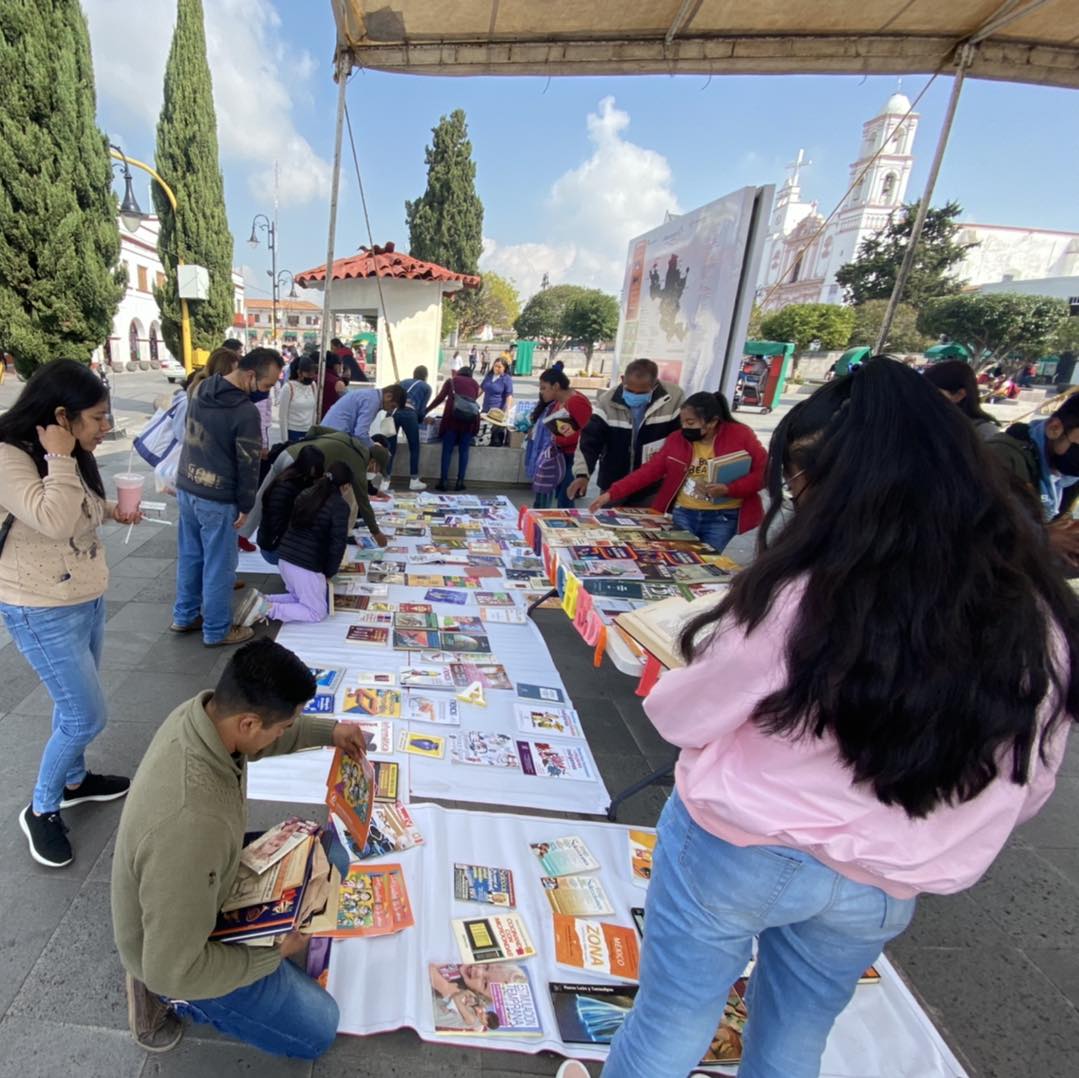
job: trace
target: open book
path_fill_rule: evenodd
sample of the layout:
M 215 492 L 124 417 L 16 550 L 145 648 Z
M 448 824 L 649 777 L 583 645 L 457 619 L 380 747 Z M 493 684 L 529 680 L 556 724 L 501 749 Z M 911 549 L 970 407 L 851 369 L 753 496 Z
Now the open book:
M 628 611 L 617 613 L 614 620 L 617 626 L 668 668 L 677 668 L 685 665 L 679 649 L 679 639 L 682 631 L 689 620 L 706 610 L 712 609 L 721 599 L 716 593 L 709 593 L 691 601 L 677 595 Z

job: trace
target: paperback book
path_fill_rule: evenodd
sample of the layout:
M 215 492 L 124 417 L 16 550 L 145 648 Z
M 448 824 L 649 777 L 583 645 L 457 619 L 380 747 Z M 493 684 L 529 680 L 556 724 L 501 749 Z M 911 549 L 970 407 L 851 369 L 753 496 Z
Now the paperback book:
M 598 869 L 599 864 L 582 839 L 576 836 L 568 836 L 548 841 L 530 844 L 531 851 L 539 860 L 545 875 L 551 877 L 569 876 Z
M 376 781 L 374 768 L 368 759 L 356 760 L 338 747 L 335 752 L 328 776 L 326 801 L 331 813 L 339 819 L 350 836 L 356 849 L 362 850 L 366 842 L 372 814 Z
M 525 625 L 529 623 L 526 611 L 517 606 L 493 607 L 481 607 L 480 614 L 482 622 L 490 624 Z
M 656 833 L 631 829 L 627 833 L 629 856 L 630 877 L 635 884 L 642 887 L 647 887 L 651 879 L 652 871 L 653 855 L 657 838 Z
M 513 686 L 503 665 L 496 663 L 470 662 L 450 663 L 450 670 L 456 688 L 466 688 L 476 682 L 480 683 L 484 689 L 501 690 L 512 690 Z
M 505 734 L 474 731 L 464 731 L 450 736 L 450 758 L 453 763 L 496 767 L 504 769 L 519 770 L 521 765 L 517 755 L 513 738 Z
M 552 736 L 562 736 L 579 738 L 583 736 L 578 715 L 574 709 L 547 706 L 520 704 L 516 706 L 517 725 L 524 732 Z
M 411 667 L 401 671 L 400 678 L 402 688 L 413 689 L 440 689 L 451 690 L 455 688 L 455 683 L 449 666 L 443 665 L 424 665 Z
M 527 683 L 516 683 L 516 696 L 526 700 L 532 700 L 547 703 L 553 703 L 560 704 L 565 702 L 566 698 L 562 690 L 558 687 L 538 685 Z
M 449 725 L 456 726 L 460 724 L 460 707 L 458 701 L 451 696 L 431 696 L 410 692 L 407 696 L 405 707 L 405 717 L 410 720 L 440 725 Z
M 453 919 L 452 928 L 463 962 L 480 964 L 524 959 L 532 956 L 536 953 L 523 920 L 517 913 L 489 914 L 474 918 Z
M 605 922 L 599 922 L 556 913 L 553 918 L 553 928 L 555 948 L 555 960 L 557 964 L 588 974 L 634 981 L 638 980 L 639 966 L 639 945 L 634 929 Z
M 240 854 L 240 865 L 257 874 L 261 874 L 319 831 L 319 823 L 295 817 L 291 817 L 281 823 L 274 826 L 243 848 Z
M 401 731 L 398 741 L 398 749 L 403 752 L 429 758 L 440 759 L 444 756 L 445 748 L 445 739 L 441 736 L 411 731 Z
M 376 865 L 352 864 L 338 887 L 331 887 L 331 897 L 324 912 L 304 929 L 307 934 L 334 937 L 373 937 L 396 933 L 415 924 L 402 868 L 398 864 Z
M 612 915 L 614 910 L 599 878 L 595 876 L 564 876 L 562 877 L 541 877 L 540 881 L 553 913 L 585 918 Z
M 595 774 L 583 745 L 570 742 L 541 741 L 528 739 L 515 742 L 523 774 L 572 780 L 587 781 L 594 779 Z
M 518 964 L 502 964 L 485 977 L 477 978 L 467 964 L 430 963 L 428 969 L 431 991 L 435 1034 L 443 1035 L 481 1035 L 495 1037 L 540 1037 L 543 1030 L 530 980 L 524 967 Z
M 454 863 L 454 898 L 459 901 L 469 901 L 494 905 L 505 908 L 513 908 L 516 904 L 512 870 L 501 868 Z
M 346 639 L 350 642 L 361 644 L 384 646 L 388 643 L 390 630 L 384 627 L 357 625 L 352 625 L 347 628 Z
M 401 714 L 401 694 L 398 690 L 360 686 L 345 689 L 342 705 L 342 713 L 352 715 L 361 715 L 382 718 L 399 718 Z

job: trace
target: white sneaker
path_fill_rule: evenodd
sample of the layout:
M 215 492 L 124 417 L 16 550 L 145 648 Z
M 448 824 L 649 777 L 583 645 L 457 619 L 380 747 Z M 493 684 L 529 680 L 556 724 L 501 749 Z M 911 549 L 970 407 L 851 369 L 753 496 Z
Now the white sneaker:
M 565 1059 L 557 1071 L 556 1078 L 590 1078 L 590 1073 L 585 1065 L 579 1061 L 574 1059 Z
M 252 588 L 244 598 L 236 615 L 236 624 L 245 627 L 250 627 L 261 621 L 268 620 L 271 610 L 271 605 L 268 599 L 256 589 Z
M 427 485 L 421 481 L 417 476 L 410 479 L 409 488 L 410 491 L 421 491 L 425 490 Z

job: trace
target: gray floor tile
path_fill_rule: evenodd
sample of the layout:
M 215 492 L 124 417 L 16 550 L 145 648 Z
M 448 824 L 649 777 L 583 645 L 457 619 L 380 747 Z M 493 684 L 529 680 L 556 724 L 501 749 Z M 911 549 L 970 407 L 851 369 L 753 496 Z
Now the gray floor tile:
M 1072 848 L 1066 849 L 1043 848 L 1038 849 L 1036 853 L 1066 877 L 1074 888 L 1079 889 L 1079 849 Z
M 368 1037 L 339 1036 L 330 1050 L 313 1065 L 313 1078 L 339 1078 L 343 1075 L 359 1075 L 383 1078 L 436 1078 L 443 1075 L 476 1075 L 480 1073 L 485 1051 L 451 1044 L 428 1045 L 410 1029 L 401 1030 Z
M 139 1078 L 211 1078 L 250 1075 L 260 1078 L 307 1078 L 312 1072 L 312 1062 L 303 1060 L 275 1058 L 250 1046 L 227 1040 L 201 1040 L 204 1027 L 188 1025 L 182 1040 L 175 1050 L 159 1055 L 147 1055 L 145 1067 Z
M 7 1016 L 0 1025 L 0 1045 L 4 1046 L 0 1059 L 0 1078 L 63 1078 L 78 1075 L 88 1078 L 139 1078 L 147 1056 L 125 1031 L 86 1028 L 75 1025 L 46 1020 Z
M 924 895 L 919 898 L 912 925 L 891 945 L 901 957 L 907 948 L 989 948 L 997 950 L 1013 945 L 1007 934 L 986 910 L 967 893 L 951 895 Z
M 1073 848 L 1079 849 L 1079 829 L 1076 825 L 1075 805 L 1079 805 L 1079 777 L 1058 776 L 1054 793 L 1038 815 L 1016 830 L 1016 837 L 1034 847 Z
M 11 1005 L 10 1014 L 28 1018 L 49 1015 L 63 1016 L 65 1023 L 109 1030 L 127 1030 L 127 1018 L 124 976 L 113 940 L 108 884 L 86 883 L 58 925 L 56 933 L 42 952 Z
M 13 643 L 0 650 L 0 713 L 8 713 L 24 700 L 36 688 L 41 684 L 40 679 Z
M 1048 949 L 1032 949 L 1025 952 L 1027 956 L 1069 1001 L 1073 1007 L 1079 1009 L 1079 952 L 1075 949 L 1050 948 Z
M 649 774 L 653 769 L 641 754 L 623 754 L 593 753 L 608 790 L 612 797 L 633 783 Z M 638 793 L 622 804 L 618 816 L 618 823 L 635 824 L 650 827 L 654 826 L 669 794 L 669 788 L 653 785 Z
M 124 670 L 125 677 L 110 702 L 112 721 L 119 721 L 148 724 L 155 730 L 176 707 L 197 694 L 200 689 L 212 687 L 214 682 L 210 675 L 211 654 L 199 644 L 191 648 L 191 659 L 188 663 L 188 672 L 164 672 L 143 666 L 136 670 Z
M 134 601 L 129 601 L 107 622 L 108 632 L 116 631 L 153 632 L 155 636 L 167 629 L 170 621 L 170 610 L 165 604 L 158 602 L 153 603 Z
M 0 882 L 0 907 L 4 912 L 0 922 L 0 1014 L 5 1013 L 39 955 L 50 939 L 78 893 L 80 882 L 77 878 L 66 878 L 55 873 L 48 878 L 5 876 Z
M 154 633 L 118 630 L 106 631 L 101 668 L 134 668 L 141 667 L 146 656 L 155 647 L 156 637 Z
M 606 697 L 590 697 L 579 694 L 571 694 L 573 703 L 580 716 L 582 725 L 590 746 L 594 752 L 634 753 L 639 751 L 640 747 L 623 720 L 619 709 Z
M 175 557 L 151 557 L 141 556 L 126 558 L 111 571 L 111 576 L 118 579 L 137 577 L 149 579 L 175 572 Z
M 11 710 L 17 714 L 30 715 L 51 718 L 54 707 L 52 699 L 45 685 L 40 683 L 20 702 Z M 119 688 L 131 673 L 128 669 L 111 668 L 100 671 L 101 682 L 107 698 L 111 702 Z M 50 726 L 46 724 L 41 728 L 47 732 Z

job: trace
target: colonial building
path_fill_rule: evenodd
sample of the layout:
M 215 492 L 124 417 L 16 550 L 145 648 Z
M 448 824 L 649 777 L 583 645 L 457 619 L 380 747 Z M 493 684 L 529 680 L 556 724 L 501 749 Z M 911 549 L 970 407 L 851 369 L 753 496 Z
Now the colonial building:
M 127 286 L 114 319 L 112 331 L 100 352 L 115 370 L 156 367 L 182 361 L 182 357 L 173 357 L 161 339 L 160 314 L 152 289 L 164 280 L 164 272 L 157 251 L 159 225 L 157 217 L 146 217 L 133 234 L 120 222 L 121 251 L 120 260 L 127 272 Z M 242 275 L 233 269 L 234 309 L 232 324 L 238 331 L 245 323 L 244 307 L 245 303 L 244 282 Z
M 768 310 L 804 302 L 843 303 L 843 290 L 834 279 L 837 269 L 854 258 L 862 241 L 883 229 L 893 214 L 919 193 L 907 191 L 914 162 L 913 148 L 919 120 L 917 113 L 906 116 L 911 106 L 905 94 L 892 94 L 879 114 L 864 123 L 858 157 L 850 165 L 848 182 L 854 185 L 837 214 L 817 237 L 825 218 L 816 202 L 803 201 L 800 172 L 807 165 L 802 150 L 789 168 L 789 175 L 777 193 L 765 243 L 757 298 Z M 1079 272 L 1079 233 L 970 223 L 960 225 L 960 242 L 976 243 L 959 267 L 956 275 L 969 287 L 1000 281 L 1074 275 Z M 875 153 L 884 150 L 858 179 Z

